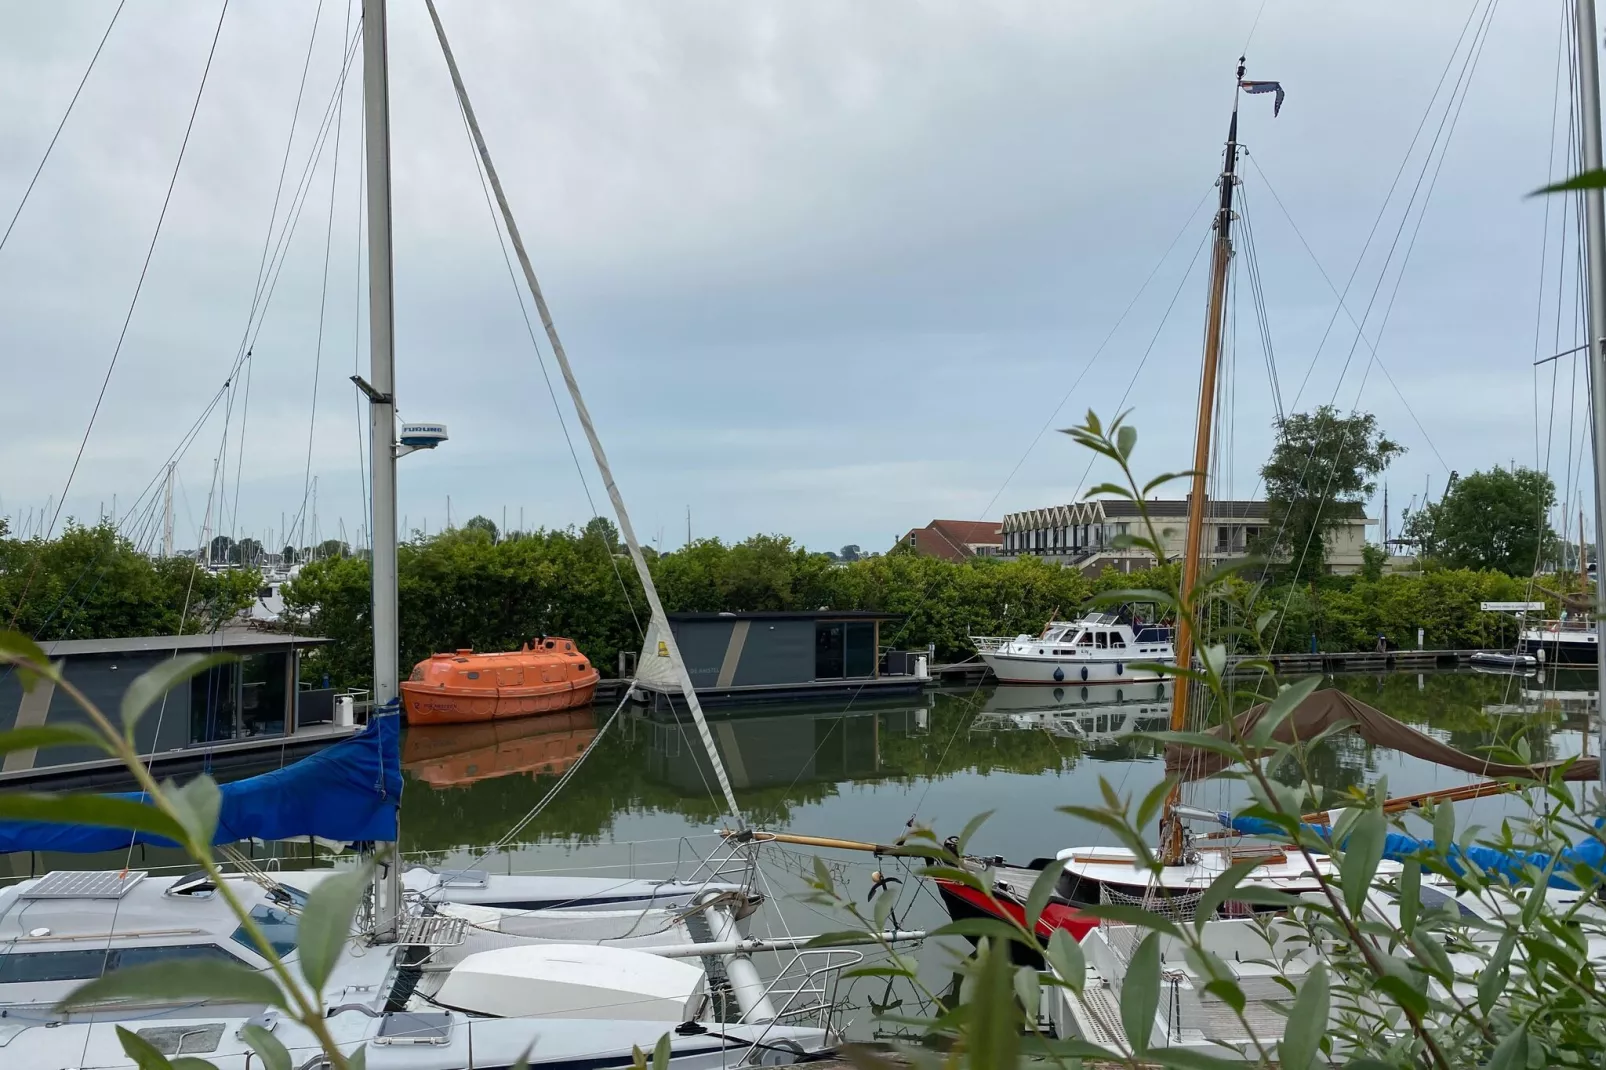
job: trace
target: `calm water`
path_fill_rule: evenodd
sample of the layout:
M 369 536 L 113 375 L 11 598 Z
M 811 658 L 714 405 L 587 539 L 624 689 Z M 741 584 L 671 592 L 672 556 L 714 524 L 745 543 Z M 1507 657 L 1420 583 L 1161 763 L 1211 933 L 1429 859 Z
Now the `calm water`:
M 710 727 L 750 824 L 790 832 L 878 842 L 892 841 L 913 821 L 948 836 L 982 811 L 994 811 L 972 841 L 972 851 L 1023 861 L 1069 846 L 1113 843 L 1111 835 L 1058 811 L 1063 805 L 1100 803 L 1102 777 L 1124 795 L 1140 797 L 1164 774 L 1159 745 L 1133 733 L 1163 727 L 1170 708 L 1168 684 L 1121 688 L 992 687 L 930 693 L 898 703 L 789 704 L 714 711 Z M 537 804 L 598 734 L 612 709 L 494 725 L 409 730 L 404 741 L 403 850 L 422 862 L 514 872 L 567 871 L 646 876 L 687 873 L 717 846 L 721 812 L 710 767 L 690 723 L 626 709 L 602 735 L 593 752 L 511 848 L 485 853 Z M 1531 678 L 1459 673 L 1339 675 L 1325 682 L 1470 753 L 1524 736 L 1535 759 L 1579 754 L 1595 705 L 1591 676 Z M 841 915 L 801 901 L 816 853 L 861 906 L 875 869 L 897 874 L 900 863 L 862 854 L 773 846 L 762 857 L 773 905 L 755 916 L 760 930 L 812 932 L 843 928 Z M 1340 735 L 1312 755 L 1314 778 L 1334 789 L 1386 779 L 1393 795 L 1453 786 L 1473 778 Z M 933 927 L 946 919 L 936 898 L 911 878 L 898 887 L 897 920 L 907 927 Z M 16 873 L 55 867 L 124 865 L 124 859 L 11 856 L 0 864 Z M 1494 798 L 1459 804 L 1461 823 L 1495 824 L 1514 800 Z M 1215 809 L 1234 805 L 1236 785 L 1210 782 L 1191 789 L 1190 802 Z M 932 989 L 946 988 L 951 950 L 927 946 L 920 957 Z M 863 978 L 853 993 L 857 1002 L 895 998 Z M 133 864 L 152 866 L 175 860 L 144 852 Z M 905 991 L 905 1012 L 918 997 Z

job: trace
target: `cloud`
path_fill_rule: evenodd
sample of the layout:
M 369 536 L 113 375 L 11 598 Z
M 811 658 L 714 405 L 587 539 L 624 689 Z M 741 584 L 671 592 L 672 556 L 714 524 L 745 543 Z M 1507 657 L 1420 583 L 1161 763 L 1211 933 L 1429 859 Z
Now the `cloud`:
M 1064 436 L 1046 434 L 1003 486 L 1041 427 L 1131 406 L 1146 471 L 1184 467 L 1191 444 L 1204 298 L 1203 261 L 1184 273 L 1209 224 L 1203 210 L 1059 414 L 1055 408 L 1215 179 L 1231 96 L 1231 71 L 1259 2 L 1207 6 L 1025 2 L 981 7 L 955 3 L 443 4 L 442 15 L 561 331 L 642 531 L 679 530 L 689 503 L 699 533 L 789 532 L 811 545 L 878 544 L 937 515 L 968 517 L 1072 499 L 1087 464 Z M 38 509 L 61 490 L 133 292 L 215 23 L 217 7 L 172 2 L 126 8 L 10 243 L 0 252 L 0 340 L 9 386 L 0 393 L 0 514 Z M 588 504 L 532 349 L 433 35 L 421 6 L 392 6 L 398 394 L 404 416 L 447 421 L 452 443 L 402 464 L 400 513 L 439 528 L 450 494 L 454 519 L 525 509 L 528 525 L 583 523 Z M 1533 455 L 1533 405 L 1527 395 L 1545 205 L 1521 197 L 1545 178 L 1557 28 L 1550 16 L 1514 6 L 1496 13 L 1496 47 L 1483 53 L 1379 352 L 1428 437 L 1375 369 L 1360 399 L 1411 452 L 1389 477 L 1403 486 L 1445 476 L 1426 438 L 1460 471 Z M 163 234 L 67 507 L 79 515 L 144 488 L 228 375 L 246 327 L 316 4 L 231 5 Z M 1283 389 L 1292 396 L 1333 314 L 1332 297 L 1271 191 L 1342 287 L 1466 18 L 1467 6 L 1365 3 L 1330 9 L 1267 9 L 1251 45 L 1251 74 L 1284 80 L 1290 100 L 1275 123 L 1263 97 L 1245 101 L 1246 195 Z M 362 514 L 356 403 L 346 376 L 367 366 L 358 223 L 359 97 L 344 105 L 331 220 L 332 138 L 317 165 L 253 351 L 249 404 L 238 380 L 227 447 L 231 525 L 262 534 L 301 507 L 310 423 L 321 514 L 355 529 Z M 0 211 L 9 217 L 113 9 L 111 3 L 13 9 L 0 51 Z M 1227 484 L 1246 494 L 1269 444 L 1273 409 L 1240 253 Z M 281 202 L 295 191 L 339 71 L 347 6 L 324 3 Z M 1363 346 L 1338 386 L 1353 331 L 1341 317 L 1315 365 L 1301 407 L 1336 397 L 1349 405 L 1368 357 Z M 202 501 L 225 442 L 220 408 L 181 462 L 185 493 Z M 1357 318 L 1366 308 L 1376 256 L 1349 295 Z

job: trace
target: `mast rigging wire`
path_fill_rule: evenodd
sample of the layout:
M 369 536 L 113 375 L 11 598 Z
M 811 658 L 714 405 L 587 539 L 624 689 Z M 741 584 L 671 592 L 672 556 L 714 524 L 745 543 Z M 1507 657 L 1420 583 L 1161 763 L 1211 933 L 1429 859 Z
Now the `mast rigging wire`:
M 3 234 L 0 234 L 0 252 L 4 248 L 29 200 L 37 182 L 57 143 L 95 66 L 127 0 L 119 0 L 118 4 L 54 132 L 43 153 Z
M 171 173 L 153 234 L 147 249 L 132 297 L 87 424 L 54 512 L 45 531 L 46 540 L 52 534 L 80 464 L 121 352 L 159 240 L 208 80 L 229 1 L 223 0 L 214 30 L 199 85 L 193 100 L 177 159 Z M 41 558 L 36 558 L 19 596 L 11 621 L 13 626 L 36 577 Z

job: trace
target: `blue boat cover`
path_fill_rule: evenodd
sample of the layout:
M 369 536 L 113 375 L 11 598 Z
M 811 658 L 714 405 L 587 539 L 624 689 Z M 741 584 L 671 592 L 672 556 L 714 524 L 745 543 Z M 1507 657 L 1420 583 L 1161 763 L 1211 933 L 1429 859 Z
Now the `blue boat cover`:
M 395 841 L 402 784 L 400 765 L 400 715 L 375 713 L 364 731 L 284 768 L 220 786 L 222 800 L 215 845 L 253 838 L 266 841 L 311 836 L 338 841 Z M 98 826 L 12 821 L 0 822 L 0 853 L 27 851 L 95 852 L 125 849 L 135 843 L 174 847 L 171 841 L 149 834 Z M 146 801 L 145 793 L 123 793 L 117 797 Z
M 1531 884 L 1528 866 L 1542 873 L 1555 862 L 1548 882 L 1551 887 L 1577 889 L 1578 885 L 1570 876 L 1572 870 L 1580 865 L 1599 873 L 1606 864 L 1606 844 L 1598 835 L 1564 849 L 1555 856 L 1542 852 L 1510 853 L 1486 846 L 1452 844 L 1445 853 L 1448 865 L 1458 876 L 1466 871 L 1463 863 L 1470 862 L 1485 875 L 1497 875 L 1514 885 Z M 1384 846 L 1384 858 L 1400 861 L 1411 860 L 1434 848 L 1434 841 L 1417 839 L 1402 833 L 1388 833 Z M 1245 834 L 1286 838 L 1287 833 L 1281 826 L 1253 817 L 1231 817 L 1222 813 L 1223 823 L 1234 830 Z M 1331 826 L 1302 824 L 1300 828 L 1330 842 Z M 1606 823 L 1606 817 L 1596 820 L 1597 833 Z

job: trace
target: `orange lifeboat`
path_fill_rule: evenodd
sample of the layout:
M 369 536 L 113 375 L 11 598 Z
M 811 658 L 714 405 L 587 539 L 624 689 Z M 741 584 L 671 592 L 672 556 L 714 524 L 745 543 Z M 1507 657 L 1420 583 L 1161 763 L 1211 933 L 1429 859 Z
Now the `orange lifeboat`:
M 400 685 L 408 724 L 462 724 L 547 713 L 590 705 L 601 675 L 569 638 L 543 637 L 512 652 L 477 654 L 468 649 L 436 654 L 417 664 L 408 680 Z

